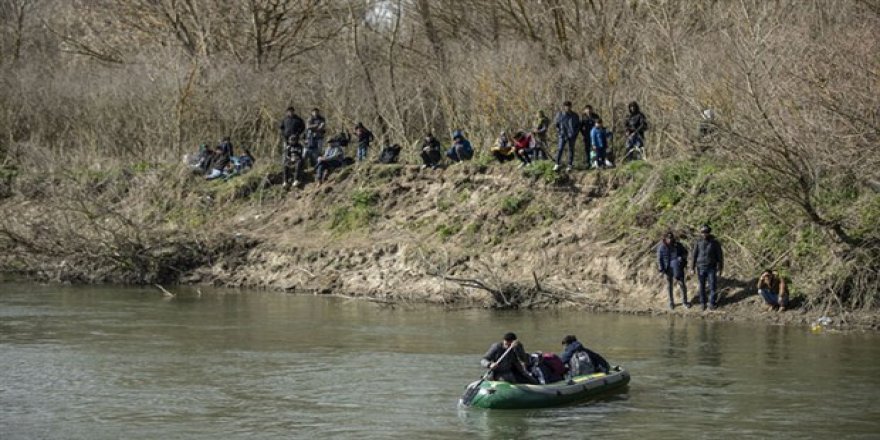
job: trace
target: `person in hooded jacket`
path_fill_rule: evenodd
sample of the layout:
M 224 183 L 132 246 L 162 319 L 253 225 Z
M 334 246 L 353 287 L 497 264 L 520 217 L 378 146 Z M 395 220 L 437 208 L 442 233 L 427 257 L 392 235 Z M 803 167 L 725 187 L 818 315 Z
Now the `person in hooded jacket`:
M 446 154 L 449 159 L 456 163 L 461 161 L 470 160 L 473 156 L 473 149 L 471 144 L 464 136 L 463 132 L 461 130 L 457 130 L 452 133 L 453 143 L 452 145 Z
M 676 240 L 674 233 L 668 231 L 657 247 L 657 257 L 658 271 L 666 277 L 669 309 L 674 309 L 673 285 L 674 281 L 679 284 L 682 295 L 682 304 L 687 308 L 691 308 L 687 298 L 687 289 L 685 281 L 685 273 L 687 266 L 687 261 L 688 253 L 686 249 L 680 242 Z
M 420 156 L 423 162 L 422 168 L 430 168 L 435 169 L 439 166 L 442 159 L 441 144 L 431 132 L 426 133 L 420 149 Z
M 611 369 L 610 364 L 600 355 L 584 347 L 580 341 L 578 341 L 575 335 L 566 335 L 562 340 L 562 344 L 564 348 L 563 352 L 560 356 L 561 361 L 568 366 L 569 375 L 572 377 L 585 374 L 591 374 L 597 372 L 603 372 L 607 374 Z M 585 356 L 588 362 L 583 361 L 573 362 L 574 359 L 582 360 Z M 578 354 L 583 353 L 583 355 Z
M 596 113 L 591 105 L 586 105 L 580 117 L 580 130 L 584 145 L 586 168 L 588 169 L 592 167 L 591 158 L 591 152 L 595 145 L 592 139 L 592 131 L 596 125 L 596 121 L 600 120 L 600 116 Z
M 717 277 L 721 275 L 724 263 L 722 246 L 718 241 L 711 233 L 711 229 L 707 224 L 700 227 L 701 236 L 694 245 L 692 252 L 693 259 L 692 266 L 692 270 L 698 277 L 699 286 L 698 293 L 703 310 L 709 309 L 714 310 L 717 306 L 717 298 L 716 293 Z M 709 292 L 708 302 L 707 304 L 705 291 L 708 285 Z
M 628 104 L 628 116 L 624 124 L 627 136 L 626 145 L 626 156 L 629 157 L 632 150 L 636 147 L 644 148 L 644 139 L 645 133 L 648 129 L 648 124 L 646 116 L 642 113 L 637 102 L 633 101 Z

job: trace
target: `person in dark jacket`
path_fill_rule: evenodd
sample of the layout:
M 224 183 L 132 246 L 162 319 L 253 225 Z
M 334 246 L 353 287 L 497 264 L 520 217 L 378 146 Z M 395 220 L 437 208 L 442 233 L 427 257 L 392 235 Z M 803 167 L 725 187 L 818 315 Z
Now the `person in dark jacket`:
M 637 147 L 644 149 L 644 137 L 648 127 L 647 117 L 642 113 L 637 102 L 633 101 L 628 104 L 628 116 L 625 122 L 625 128 L 627 136 L 626 145 L 626 157 L 631 157 L 632 150 Z
M 687 298 L 687 289 L 685 281 L 685 273 L 687 266 L 687 260 L 688 254 L 686 248 L 677 240 L 672 232 L 667 232 L 664 237 L 657 247 L 657 257 L 658 271 L 666 276 L 667 282 L 668 304 L 670 309 L 674 309 L 673 280 L 679 284 L 682 294 L 682 304 L 687 308 L 691 308 Z
M 345 158 L 343 147 L 347 145 L 350 137 L 347 133 L 343 132 L 332 138 L 323 156 L 319 157 L 315 169 L 315 176 L 318 185 L 321 185 L 326 179 L 330 171 L 343 166 Z
M 449 159 L 456 163 L 463 161 L 472 159 L 474 151 L 472 145 L 465 137 L 461 130 L 457 130 L 452 133 L 453 143 L 452 145 L 446 154 Z
M 574 150 L 577 137 L 580 127 L 580 119 L 577 113 L 572 110 L 572 105 L 570 101 L 565 101 L 560 112 L 556 115 L 555 124 L 557 130 L 558 142 L 558 147 L 554 171 L 558 170 L 562 161 L 562 155 L 567 145 L 569 156 L 567 171 L 571 171 L 574 163 Z
M 539 383 L 528 372 L 526 366 L 529 360 L 529 358 L 522 344 L 517 340 L 517 336 L 513 332 L 508 332 L 503 337 L 502 341 L 492 344 L 481 360 L 481 365 L 485 368 L 492 370 L 491 379 L 498 381 L 504 381 L 512 383 L 528 383 L 535 384 Z M 505 357 L 504 353 L 511 347 L 513 347 Z
M 361 122 L 357 122 L 354 131 L 358 142 L 357 151 L 357 161 L 361 161 L 366 160 L 370 144 L 374 140 L 374 136 L 372 132 L 366 128 L 364 126 Z
M 379 163 L 388 164 L 397 163 L 400 152 L 401 152 L 402 148 L 399 144 L 394 144 L 392 145 L 386 144 L 382 149 L 377 160 Z
M 549 157 L 546 150 L 547 144 L 547 139 L 550 121 L 543 111 L 538 111 L 536 117 L 535 127 L 531 130 L 536 142 L 535 148 L 533 150 L 531 159 L 536 160 L 547 160 Z
M 569 374 L 572 377 L 585 374 L 591 374 L 597 372 L 601 372 L 608 373 L 611 368 L 608 362 L 600 355 L 588 349 L 581 344 L 574 335 L 566 335 L 562 341 L 564 349 L 560 358 L 563 363 L 568 366 Z
M 580 117 L 580 130 L 584 145 L 586 167 L 591 169 L 591 152 L 595 146 L 592 141 L 592 131 L 596 125 L 596 121 L 600 120 L 600 116 L 596 113 L 591 105 L 586 105 Z
M 231 164 L 231 159 L 234 153 L 234 149 L 229 136 L 224 136 L 220 141 L 214 152 L 211 162 L 211 170 L 206 176 L 206 180 L 212 180 L 223 176 L 227 168 Z
M 283 188 L 288 188 L 289 186 L 298 187 L 302 179 L 303 165 L 304 160 L 303 155 L 303 146 L 299 141 L 299 137 L 295 135 L 291 135 L 288 139 L 285 146 L 283 157 Z
M 295 113 L 295 109 L 292 106 L 287 108 L 285 118 L 279 123 L 279 130 L 282 143 L 286 144 L 292 135 L 298 139 L 305 130 L 305 121 Z
M 430 168 L 435 169 L 438 167 L 442 158 L 442 147 L 439 141 L 434 136 L 432 133 L 427 133 L 421 146 L 420 156 L 424 162 L 422 168 L 430 167 Z
M 304 151 L 304 157 L 314 166 L 316 166 L 318 158 L 323 147 L 324 138 L 326 131 L 326 119 L 320 113 L 319 108 L 314 108 L 307 124 L 307 142 Z
M 704 224 L 700 229 L 702 237 L 694 244 L 692 252 L 693 259 L 692 268 L 693 272 L 697 274 L 699 283 L 698 293 L 703 310 L 709 309 L 714 310 L 717 305 L 716 289 L 717 277 L 720 276 L 723 270 L 723 253 L 721 245 L 711 233 L 711 228 Z M 706 301 L 705 289 L 708 283 L 709 293 L 708 304 Z

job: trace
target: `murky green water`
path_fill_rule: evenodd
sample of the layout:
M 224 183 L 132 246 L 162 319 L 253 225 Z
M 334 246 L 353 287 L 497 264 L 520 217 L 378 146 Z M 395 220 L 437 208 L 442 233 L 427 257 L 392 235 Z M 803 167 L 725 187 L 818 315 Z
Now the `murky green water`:
M 152 289 L 88 288 L 3 284 L 0 288 L 0 438 L 114 439 L 119 438 L 331 438 L 338 439 L 437 438 L 646 438 L 880 438 L 880 337 L 873 334 L 811 334 L 807 329 L 712 322 L 678 317 L 658 318 L 592 314 L 580 312 L 532 312 L 444 311 L 432 308 L 394 309 L 363 302 L 268 293 L 236 294 L 209 291 L 197 299 L 191 291 L 169 301 Z M 527 411 L 458 410 L 455 403 L 464 386 L 482 373 L 477 361 L 488 345 L 509 329 L 517 332 L 528 350 L 557 350 L 562 334 L 574 333 L 605 357 L 630 369 L 633 380 L 627 391 L 579 406 Z

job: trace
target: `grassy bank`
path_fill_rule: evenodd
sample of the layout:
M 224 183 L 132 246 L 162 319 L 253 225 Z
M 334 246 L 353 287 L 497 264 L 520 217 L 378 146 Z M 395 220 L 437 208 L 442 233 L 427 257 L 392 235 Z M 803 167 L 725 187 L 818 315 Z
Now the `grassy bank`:
M 854 280 L 876 266 L 876 254 L 850 254 L 824 230 L 787 213 L 786 203 L 767 204 L 753 194 L 747 170 L 707 157 L 687 161 L 635 162 L 610 170 L 556 174 L 547 162 L 520 169 L 513 164 L 466 163 L 435 171 L 408 165 L 348 167 L 332 175 L 328 184 L 285 193 L 278 184 L 278 168 L 263 162 L 248 174 L 227 181 L 205 181 L 175 164 L 142 164 L 121 168 L 36 175 L 15 175 L 0 206 L 4 219 L 0 232 L 1 270 L 24 272 L 41 279 L 66 282 L 196 283 L 363 296 L 393 302 L 433 302 L 459 306 L 512 307 L 582 307 L 629 312 L 655 312 L 665 307 L 665 294 L 654 268 L 654 246 L 664 231 L 675 230 L 689 246 L 697 224 L 710 223 L 725 246 L 727 266 L 722 284 L 722 308 L 732 316 L 758 317 L 759 308 L 752 286 L 761 268 L 774 265 L 791 278 L 797 311 L 782 319 L 800 322 L 821 314 L 857 312 L 873 317 L 878 291 L 832 294 L 843 280 Z M 877 196 L 865 191 L 843 192 L 847 199 L 835 201 L 856 230 L 870 234 L 878 212 Z

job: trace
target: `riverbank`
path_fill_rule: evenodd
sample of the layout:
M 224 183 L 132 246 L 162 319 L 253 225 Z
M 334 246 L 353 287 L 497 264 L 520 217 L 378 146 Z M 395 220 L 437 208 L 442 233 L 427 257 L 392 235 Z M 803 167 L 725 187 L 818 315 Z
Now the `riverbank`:
M 766 321 L 782 324 L 808 324 L 827 314 L 842 328 L 879 329 L 880 321 L 871 309 L 849 310 L 816 299 L 810 289 L 814 267 L 829 257 L 822 249 L 803 246 L 804 240 L 815 240 L 810 230 L 787 230 L 762 207 L 746 205 L 748 190 L 734 185 L 741 171 L 706 160 L 655 164 L 635 163 L 611 170 L 555 173 L 548 162 L 520 170 L 513 164 L 466 163 L 435 171 L 411 165 L 345 167 L 323 186 L 311 183 L 286 193 L 279 184 L 278 170 L 265 165 L 227 182 L 207 182 L 177 166 L 146 166 L 45 176 L 24 176 L 15 180 L 0 207 L 6 220 L 2 230 L 2 271 L 24 273 L 41 280 L 78 283 L 201 284 L 359 297 L 392 304 L 428 302 L 453 307 L 523 308 L 576 308 L 623 313 L 688 315 L 705 319 Z M 665 286 L 653 263 L 656 241 L 664 230 L 673 229 L 690 246 L 697 224 L 712 223 L 725 246 L 727 263 L 718 310 L 709 313 L 679 306 L 667 311 Z M 788 240 L 799 247 L 797 261 L 786 265 L 793 282 L 794 311 L 766 313 L 753 289 L 756 274 L 764 264 L 756 258 L 759 249 Z M 696 280 L 688 279 L 689 298 L 696 292 Z M 788 251 L 781 247 L 772 258 Z

